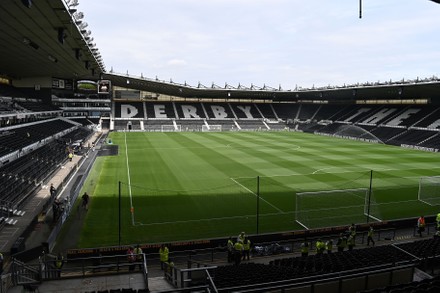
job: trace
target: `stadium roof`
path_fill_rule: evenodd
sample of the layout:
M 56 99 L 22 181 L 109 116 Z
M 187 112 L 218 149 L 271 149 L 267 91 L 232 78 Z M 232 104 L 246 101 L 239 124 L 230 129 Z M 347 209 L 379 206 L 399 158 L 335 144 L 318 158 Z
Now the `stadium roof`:
M 46 76 L 62 78 L 97 78 L 105 69 L 98 52 L 91 40 L 90 33 L 81 19 L 81 14 L 75 9 L 77 2 L 72 0 L 36 1 L 29 0 L 9 1 L 0 1 L 0 41 L 2 45 L 0 49 L 0 75 L 16 78 Z M 70 6 L 66 4 L 71 2 Z
M 81 12 L 77 10 L 78 0 L 60 0 L 46 1 L 18 0 L 0 1 L 0 41 L 2 45 L 0 49 L 0 75 L 15 79 L 26 78 L 36 78 L 41 76 L 70 79 L 89 79 L 96 80 L 102 78 L 111 80 L 114 85 L 160 94 L 188 98 L 219 99 L 231 98 L 236 99 L 253 99 L 257 100 L 266 99 L 277 101 L 316 100 L 390 99 L 440 99 L 440 78 L 432 77 L 423 79 L 380 82 L 312 88 L 297 88 L 293 90 L 284 90 L 267 86 L 219 85 L 215 84 L 207 85 L 199 84 L 194 86 L 155 79 L 110 73 L 106 72 L 102 59 Z
M 249 99 L 260 100 L 264 99 L 283 102 L 288 101 L 322 100 L 345 101 L 350 100 L 363 99 L 367 100 L 374 99 L 429 99 L 438 103 L 440 96 L 440 79 L 435 77 L 413 80 L 407 80 L 380 82 L 313 88 L 298 88 L 294 90 L 284 90 L 280 88 L 262 87 L 245 87 L 239 85 L 235 87 L 229 85 L 219 86 L 215 84 L 208 86 L 203 85 L 193 86 L 186 84 L 173 83 L 173 82 L 121 74 L 105 73 L 101 77 L 112 81 L 112 85 L 127 88 L 161 94 L 186 98 L 213 99 Z

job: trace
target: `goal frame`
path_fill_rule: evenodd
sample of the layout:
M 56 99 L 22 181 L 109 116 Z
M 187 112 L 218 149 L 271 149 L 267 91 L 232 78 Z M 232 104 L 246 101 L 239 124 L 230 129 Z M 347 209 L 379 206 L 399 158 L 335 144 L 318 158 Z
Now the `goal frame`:
M 161 132 L 181 132 L 181 125 L 161 125 Z
M 364 216 L 368 219 L 372 219 L 375 221 L 381 221 L 381 219 L 373 215 L 372 214 L 370 209 L 372 204 L 371 198 L 370 189 L 366 188 L 352 188 L 350 189 L 342 189 L 326 190 L 312 191 L 300 192 L 296 193 L 295 210 L 295 222 L 297 223 L 306 229 L 309 229 L 308 224 L 304 223 L 302 218 L 299 218 L 300 213 L 308 212 L 330 211 L 334 210 L 336 214 L 338 210 L 348 208 L 358 208 L 362 207 L 363 212 L 362 216 Z M 349 194 L 355 192 L 365 194 L 363 200 L 363 204 L 357 205 L 348 205 L 336 207 L 318 208 L 309 209 L 305 210 L 299 210 L 300 197 L 310 195 L 310 196 L 319 195 L 341 193 L 346 191 L 348 195 Z M 326 227 L 323 224 L 322 227 Z
M 218 124 L 220 125 L 202 125 L 202 132 L 218 132 L 222 131 L 222 125 Z
M 419 184 L 417 200 L 421 202 L 431 206 L 436 206 L 440 205 L 440 176 L 421 176 L 419 180 Z M 438 196 L 436 197 L 423 198 L 423 192 L 422 194 L 423 186 L 423 181 L 425 180 L 429 180 L 431 179 L 436 179 L 435 183 L 436 192 L 438 189 Z M 430 200 L 435 200 L 435 202 L 430 202 Z

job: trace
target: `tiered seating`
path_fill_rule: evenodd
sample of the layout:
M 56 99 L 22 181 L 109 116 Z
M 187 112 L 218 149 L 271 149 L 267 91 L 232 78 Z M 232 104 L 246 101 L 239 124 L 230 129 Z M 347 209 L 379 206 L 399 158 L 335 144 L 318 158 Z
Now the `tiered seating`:
M 337 112 L 332 119 L 333 121 L 348 122 L 354 123 L 363 121 L 377 111 L 379 106 L 362 106 L 355 105 L 345 108 L 343 112 Z
M 202 131 L 202 126 L 205 125 L 204 121 L 199 119 L 198 120 L 190 119 L 182 119 L 178 121 L 177 120 L 177 124 L 181 126 L 181 130 L 184 131 Z
M 426 140 L 418 144 L 420 146 L 429 148 L 433 148 L 440 149 L 440 144 L 439 133 L 436 134 L 438 135 L 433 136 Z
M 211 125 L 221 125 L 222 127 L 222 131 L 232 131 L 237 130 L 237 127 L 233 119 L 226 120 L 222 120 L 212 119 L 210 120 L 208 120 L 208 124 Z
M 264 131 L 268 130 L 267 128 L 261 120 L 239 120 L 237 121 L 240 126 L 242 130 L 264 130 Z
M 388 144 L 400 144 L 417 145 L 423 141 L 433 136 L 438 134 L 438 132 L 436 131 L 423 130 L 415 129 L 411 129 L 403 133 L 394 139 L 392 139 L 387 141 Z
M 289 119 L 295 119 L 298 112 L 299 106 L 298 104 L 294 104 L 282 103 L 283 104 L 274 103 L 272 105 L 279 118 L 287 121 Z
M 274 123 L 270 122 L 266 122 L 270 129 L 271 130 L 282 130 L 286 129 L 286 123 L 281 121 Z
M 326 126 L 325 125 L 316 123 L 317 122 L 309 122 L 311 123 L 306 123 L 298 124 L 298 129 L 304 132 L 312 133 L 317 132 L 321 132 L 323 133 L 322 129 Z
M 0 99 L 0 114 L 3 113 L 9 113 L 13 111 L 14 109 L 14 108 L 11 101 Z
M 396 245 L 400 248 L 420 258 L 424 258 L 438 256 L 436 257 L 440 258 L 440 237 L 436 237 L 434 238 L 428 239 L 400 244 Z
M 397 112 L 394 116 L 387 120 L 384 124 L 392 126 L 403 126 L 408 127 L 412 126 L 423 119 L 429 115 L 433 112 L 433 107 L 419 107 L 407 107 Z
M 205 109 L 209 119 L 213 120 L 214 119 L 223 119 L 221 120 L 228 119 L 234 119 L 235 117 L 233 112 L 232 111 L 229 103 L 212 104 L 208 103 L 204 103 L 204 109 Z
M 363 270 L 368 271 L 374 268 L 387 267 L 391 267 L 397 264 L 409 263 L 415 261 L 416 259 L 398 248 L 389 245 L 348 251 L 325 254 L 310 255 L 306 257 L 296 257 L 279 259 L 271 261 L 269 265 L 249 263 L 238 266 L 223 266 L 216 269 L 214 275 L 214 282 L 218 288 L 248 285 L 286 280 L 291 280 L 308 277 L 318 276 L 322 278 L 324 274 L 338 273 L 339 275 L 355 271 L 359 272 Z
M 32 101 L 18 101 L 17 103 L 24 108 L 30 111 L 35 112 L 41 112 L 56 111 L 60 111 L 62 110 L 57 107 L 53 106 L 49 104 L 44 104 L 40 102 Z
M 162 127 L 162 125 L 166 125 L 170 127 L 173 126 L 173 121 L 168 119 L 166 120 L 159 120 L 161 119 L 155 120 L 156 119 L 151 119 L 149 120 L 144 120 L 144 130 L 147 131 L 161 131 Z
M 382 141 L 385 142 L 389 141 L 389 139 L 397 136 L 407 131 L 406 130 L 406 129 L 399 128 L 383 127 L 378 127 L 371 130 L 371 133 L 377 137 Z
M 425 279 L 420 281 L 416 281 L 409 283 L 399 284 L 386 287 L 382 288 L 375 289 L 359 292 L 362 293 L 436 293 L 440 292 L 440 276 L 432 279 Z
M 177 116 L 179 116 L 175 118 L 184 119 L 201 119 L 206 118 L 205 113 L 204 111 L 201 103 L 186 103 L 182 104 L 178 104 L 178 106 L 176 106 Z
M 115 120 L 114 123 L 114 129 L 117 130 L 128 130 L 131 126 L 131 130 L 141 130 L 140 121 L 138 120 Z
M 272 265 L 284 267 L 293 267 L 297 275 L 303 277 L 313 274 L 318 274 L 349 271 L 356 269 L 379 266 L 396 263 L 410 261 L 415 259 L 392 246 L 381 246 L 342 252 L 338 252 L 329 254 L 324 254 L 310 255 L 307 257 L 300 257 L 281 259 L 272 262 Z
M 75 126 L 68 122 L 61 120 L 53 120 L 51 121 L 45 122 L 22 127 L 9 130 L 4 135 L 0 136 L 0 144 L 2 147 L 1 153 L 3 154 L 17 150 L 32 144 L 40 141 L 46 138 L 70 128 Z
M 214 283 L 218 289 L 223 288 L 256 284 L 263 282 L 271 282 L 292 279 L 294 275 L 294 270 L 291 268 L 278 267 L 264 264 L 250 263 L 246 264 L 242 264 L 238 266 L 220 266 L 215 269 L 213 274 L 214 276 Z
M 307 104 L 303 104 L 300 106 L 300 110 L 298 118 L 299 120 L 304 121 L 311 119 L 317 112 L 320 106 L 318 105 Z
M 167 119 L 176 118 L 176 115 L 174 110 L 173 103 L 145 103 L 146 110 L 147 114 L 147 119 Z
M 313 119 L 313 120 L 317 121 L 328 120 L 334 120 L 334 116 L 335 117 L 339 114 L 337 113 L 341 113 L 345 112 L 348 107 L 345 107 L 341 105 L 323 105 L 323 106 L 319 108 Z
M 10 206 L 19 206 L 22 202 L 28 196 L 30 192 L 34 190 L 39 183 L 50 174 L 53 170 L 57 168 L 60 163 L 67 158 L 65 151 L 66 149 L 64 144 L 59 142 L 54 141 L 8 164 L 0 169 L 0 188 L 1 200 L 12 204 Z
M 261 119 L 263 118 L 258 111 L 258 110 L 255 106 L 255 104 L 242 104 L 230 103 L 230 105 L 235 114 L 238 119 Z
M 338 131 L 340 127 L 346 125 L 341 123 L 335 122 L 336 123 L 329 124 L 319 129 L 318 131 L 321 133 L 333 134 Z
M 272 120 L 276 120 L 277 118 L 274 113 L 273 109 L 270 104 L 255 104 L 255 107 L 261 112 L 264 117 L 264 118 Z
M 144 117 L 144 112 L 143 103 L 141 102 L 127 102 L 123 104 L 121 103 L 114 103 L 114 112 L 116 117 L 125 119 L 136 118 L 142 119 L 146 117 Z
M 68 119 L 71 120 L 75 122 L 80 123 L 84 126 L 97 125 L 99 122 L 99 118 L 72 118 L 74 117 Z
M 147 293 L 151 292 L 147 289 L 137 289 L 139 290 L 128 288 L 123 288 L 119 289 L 112 289 L 106 290 L 90 291 L 84 292 L 87 293 Z M 168 292 L 170 292 L 169 290 Z
M 124 104 L 115 103 L 115 110 L 116 118 L 125 118 L 126 122 L 115 121 L 115 129 L 126 129 L 126 123 L 132 119 L 132 130 L 140 129 L 140 123 L 132 118 L 143 118 L 145 131 L 162 131 L 162 125 L 172 126 L 174 121 L 181 126 L 182 131 L 200 131 L 206 121 L 211 125 L 222 125 L 222 130 L 281 130 L 287 127 L 306 132 L 357 138 L 361 140 L 379 140 L 387 144 L 423 147 L 436 150 L 440 147 L 435 130 L 439 129 L 440 113 L 440 108 L 430 105 L 356 105 L 275 103 L 271 104 L 255 103 L 228 103 L 214 102 L 210 103 L 190 102 L 142 102 L 132 103 L 128 102 Z M 270 123 L 278 118 L 283 120 L 287 123 Z M 263 119 L 268 119 L 268 127 L 264 124 Z M 241 126 L 236 127 L 235 121 Z M 144 117 L 144 109 L 146 110 L 146 117 Z M 350 129 L 350 125 L 357 126 Z M 419 129 L 424 127 L 429 129 Z
M 427 115 L 425 116 L 412 126 L 426 128 L 431 128 L 438 129 L 439 127 L 436 122 L 438 122 L 440 119 L 440 107 L 436 108 L 430 107 L 428 108 L 432 111 L 425 114 Z
M 85 127 L 81 127 L 67 134 L 62 137 L 62 140 L 68 142 L 73 142 L 81 140 L 85 140 L 92 132 L 91 130 Z

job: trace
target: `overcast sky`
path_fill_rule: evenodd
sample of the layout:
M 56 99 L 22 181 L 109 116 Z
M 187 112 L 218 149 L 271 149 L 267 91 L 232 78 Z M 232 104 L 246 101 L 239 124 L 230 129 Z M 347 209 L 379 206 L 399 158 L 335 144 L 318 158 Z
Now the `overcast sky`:
M 252 84 L 261 87 L 265 85 L 277 88 L 293 89 L 297 86 L 305 87 L 348 84 L 367 82 L 422 78 L 436 76 L 440 77 L 440 5 L 427 0 L 363 0 L 363 17 L 359 20 L 359 0 L 104 0 L 79 0 L 78 10 L 82 12 L 103 59 L 107 70 L 122 73 L 154 78 L 197 86 L 199 82 L 206 86 L 228 84 L 236 87 L 239 83 L 248 87 Z

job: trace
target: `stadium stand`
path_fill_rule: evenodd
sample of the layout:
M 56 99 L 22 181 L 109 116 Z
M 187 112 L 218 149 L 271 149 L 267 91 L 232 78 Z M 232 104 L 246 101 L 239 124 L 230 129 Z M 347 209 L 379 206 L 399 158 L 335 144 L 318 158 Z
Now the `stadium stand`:
M 3 149 L 3 154 L 5 154 L 20 150 L 28 146 L 36 144 L 45 143 L 42 141 L 53 136 L 63 134 L 70 130 L 70 131 L 78 127 L 70 122 L 59 119 L 53 119 L 55 120 L 37 122 L 26 124 L 26 126 L 9 128 L 2 128 L 0 139 L 0 143 Z
M 9 162 L 0 168 L 0 193 L 1 195 L 0 202 L 9 209 L 14 209 L 19 208 L 24 204 L 26 200 L 39 186 L 43 184 L 56 169 L 59 168 L 61 163 L 67 160 L 67 147 L 73 142 L 81 142 L 89 136 L 91 132 L 89 129 L 80 128 L 45 144 L 32 151 Z M 50 130 L 55 131 L 71 126 L 69 122 L 62 121 L 49 122 L 51 127 Z M 55 132 L 47 132 L 46 134 L 53 133 Z M 55 123 L 58 126 L 54 127 Z
M 260 104 L 226 103 L 142 102 L 115 102 L 115 115 L 112 130 L 126 130 L 131 122 L 131 130 L 136 131 L 197 131 L 204 131 L 208 129 L 208 125 L 221 125 L 222 131 L 244 131 L 291 130 L 349 138 L 368 141 L 375 141 L 388 144 L 436 151 L 439 146 L 437 141 L 440 116 L 438 107 L 419 105 L 414 107 L 401 105 L 386 107 L 382 105 L 348 105 L 280 104 Z
M 180 126 L 181 131 L 203 131 L 203 126 L 205 125 L 206 127 L 206 120 L 194 119 L 181 119 L 177 122 Z
M 260 103 L 262 104 L 254 104 L 254 105 L 257 110 L 261 115 L 264 118 L 270 120 L 278 121 L 279 118 L 278 117 L 274 109 L 271 104 L 264 104 Z
M 98 118 L 81 118 L 69 117 L 69 120 L 72 121 L 79 123 L 84 126 L 91 126 L 98 125 L 100 123 L 100 119 Z
M 263 118 L 255 104 L 240 104 L 230 103 L 232 111 L 234 112 L 234 116 L 238 119 L 261 119 Z
M 256 104 L 238 104 L 231 106 L 227 103 L 166 103 L 143 102 L 116 106 L 112 124 L 115 130 L 127 130 L 130 122 L 133 131 L 164 131 L 164 126 L 170 129 L 188 131 L 202 131 L 212 125 L 221 125 L 222 131 L 231 130 L 273 130 L 275 125 L 283 130 L 287 125 L 303 131 L 339 136 L 348 136 L 358 139 L 371 139 L 371 135 L 391 144 L 427 145 L 431 143 L 438 148 L 438 130 L 414 126 L 423 122 L 427 125 L 434 125 L 438 119 L 437 108 L 416 111 L 409 107 L 400 107 L 393 111 L 380 106 L 369 107 L 368 112 L 363 105 L 354 105 L 340 108 L 332 105 L 311 105 L 305 106 L 289 105 L 290 112 L 276 105 Z M 373 292 L 392 292 L 406 285 L 412 290 L 417 289 L 435 290 L 434 282 L 422 281 L 412 282 L 415 268 L 438 272 L 438 239 L 426 239 L 421 241 L 357 249 L 340 253 L 317 255 L 312 254 L 307 257 L 280 255 L 261 259 L 256 254 L 252 260 L 237 267 L 220 262 L 214 263 L 205 262 L 210 278 L 205 278 L 203 273 L 196 277 L 195 270 L 191 278 L 170 279 L 172 284 L 183 282 L 184 286 L 202 286 L 203 290 L 211 286 L 216 288 L 217 292 L 309 292 L 320 292 L 318 288 L 354 288 L 358 291 Z M 50 119 L 2 129 L 1 146 L 8 153 L 60 134 L 56 139 L 3 166 L 0 170 L 2 175 L 1 194 L 5 194 L 4 202 L 8 202 L 6 210 L 10 213 L 11 207 L 18 208 L 26 204 L 27 196 L 39 188 L 37 183 L 45 180 L 66 158 L 65 153 L 66 144 L 82 140 L 90 134 L 91 130 L 83 125 L 90 126 L 92 121 L 86 118 L 68 120 L 60 119 Z M 176 261 L 175 275 L 186 274 L 183 263 Z M 4 214 L 0 224 L 7 225 L 11 218 L 8 214 Z M 149 264 L 150 274 L 154 271 L 154 260 Z M 186 289 L 178 286 L 171 293 Z M 147 258 L 155 258 L 154 254 L 147 252 Z M 376 285 L 372 285 L 366 280 L 376 280 Z M 42 163 L 30 165 L 29 161 L 37 161 Z M 122 284 L 118 290 L 128 289 Z M 146 289 L 129 289 L 133 292 Z M 341 292 L 331 289 L 327 289 L 328 292 Z M 355 292 L 348 289 L 343 292 Z M 190 118 L 182 118 L 185 114 Z
M 251 131 L 256 130 L 261 131 L 265 131 L 269 130 L 268 126 L 266 125 L 264 121 L 260 119 L 258 120 L 248 120 L 243 119 L 236 122 L 239 124 L 240 128 L 240 129 L 245 131 L 247 130 Z
M 18 100 L 17 103 L 20 106 L 29 111 L 34 112 L 44 112 L 55 111 L 59 111 L 61 110 L 57 107 L 53 106 L 49 104 L 44 104 L 40 102 L 36 101 L 22 101 Z
M 207 114 L 207 118 L 210 119 L 237 119 L 237 118 L 231 107 L 231 103 L 224 103 L 222 104 L 206 104 L 204 108 L 205 108 Z
M 78 27 L 80 16 L 75 7 L 79 1 L 3 1 L 0 7 L 7 12 L 0 22 L 10 28 L 1 34 L 6 42 L 0 67 L 4 69 L 0 85 L 0 231 L 10 230 L 0 236 L 2 251 L 8 257 L 0 288 L 2 293 L 6 287 L 11 292 L 59 292 L 76 287 L 81 292 L 224 292 L 318 293 L 440 292 L 440 239 L 432 236 L 433 218 L 425 239 L 415 241 L 413 234 L 414 218 L 384 223 L 384 234 L 395 234 L 386 240 L 377 238 L 378 246 L 366 248 L 361 238 L 354 250 L 327 254 L 311 254 L 306 257 L 299 257 L 299 242 L 317 240 L 311 233 L 330 238 L 336 226 L 324 231 L 291 231 L 270 235 L 252 235 L 255 246 L 280 247 L 281 240 L 291 249 L 277 253 L 259 254 L 255 248 L 252 259 L 236 266 L 226 263 L 225 239 L 199 240 L 203 244 L 174 243 L 171 255 L 176 265 L 163 271 L 159 267 L 156 243 L 146 244 L 139 271 L 132 272 L 123 247 L 88 248 L 69 251 L 64 269 L 56 270 L 50 251 L 57 244 L 56 236 L 68 214 L 57 220 L 48 212 L 55 198 L 39 200 L 37 194 L 47 194 L 47 186 L 57 172 L 64 174 L 62 179 L 58 178 L 59 196 L 70 209 L 70 196 L 77 196 L 98 152 L 84 146 L 97 143 L 100 155 L 106 152 L 100 145 L 101 136 L 91 130 L 99 125 L 105 130 L 126 131 L 257 131 L 282 130 L 301 131 L 322 135 L 377 142 L 435 152 L 439 152 L 440 109 L 438 101 L 439 80 L 436 76 L 425 79 L 379 82 L 286 91 L 265 86 L 255 91 L 245 87 L 218 86 L 206 87 L 200 84 L 196 89 L 187 85 L 150 79 L 107 73 L 91 41 L 84 46 L 84 40 L 91 40 Z M 129 83 L 136 91 L 135 100 L 117 98 L 91 90 L 87 93 L 74 92 L 78 77 L 94 80 L 108 78 L 115 86 L 125 89 Z M 65 41 L 48 32 L 59 32 L 69 23 L 69 38 Z M 25 208 L 29 211 L 36 211 L 25 225 L 19 217 Z M 27 21 L 13 23 L 14 19 L 38 21 L 42 24 L 30 32 Z M 47 48 L 56 53 L 59 63 L 47 58 Z M 67 158 L 67 151 L 74 151 L 78 155 L 71 163 Z M 34 242 L 30 249 L 24 248 L 26 242 Z M 161 283 L 162 288 L 153 286 L 153 282 Z M 425 106 L 415 100 L 427 100 Z M 62 115 L 80 118 L 67 119 Z M 104 256 L 96 252 L 102 249 Z M 20 84 L 22 89 L 11 85 Z
M 19 89 L 10 85 L 4 84 L 5 83 L 0 83 L 0 97 L 17 98 L 21 98 L 26 97 L 28 96 Z
M 272 106 L 274 110 L 274 111 L 280 119 L 284 120 L 284 121 L 297 119 L 297 117 L 299 109 L 299 104 L 285 103 L 273 103 Z
M 174 108 L 176 113 L 176 118 L 179 119 L 201 119 L 206 118 L 205 110 L 201 103 L 186 103 L 182 104 L 178 107 L 175 106 L 175 103 L 173 103 Z

